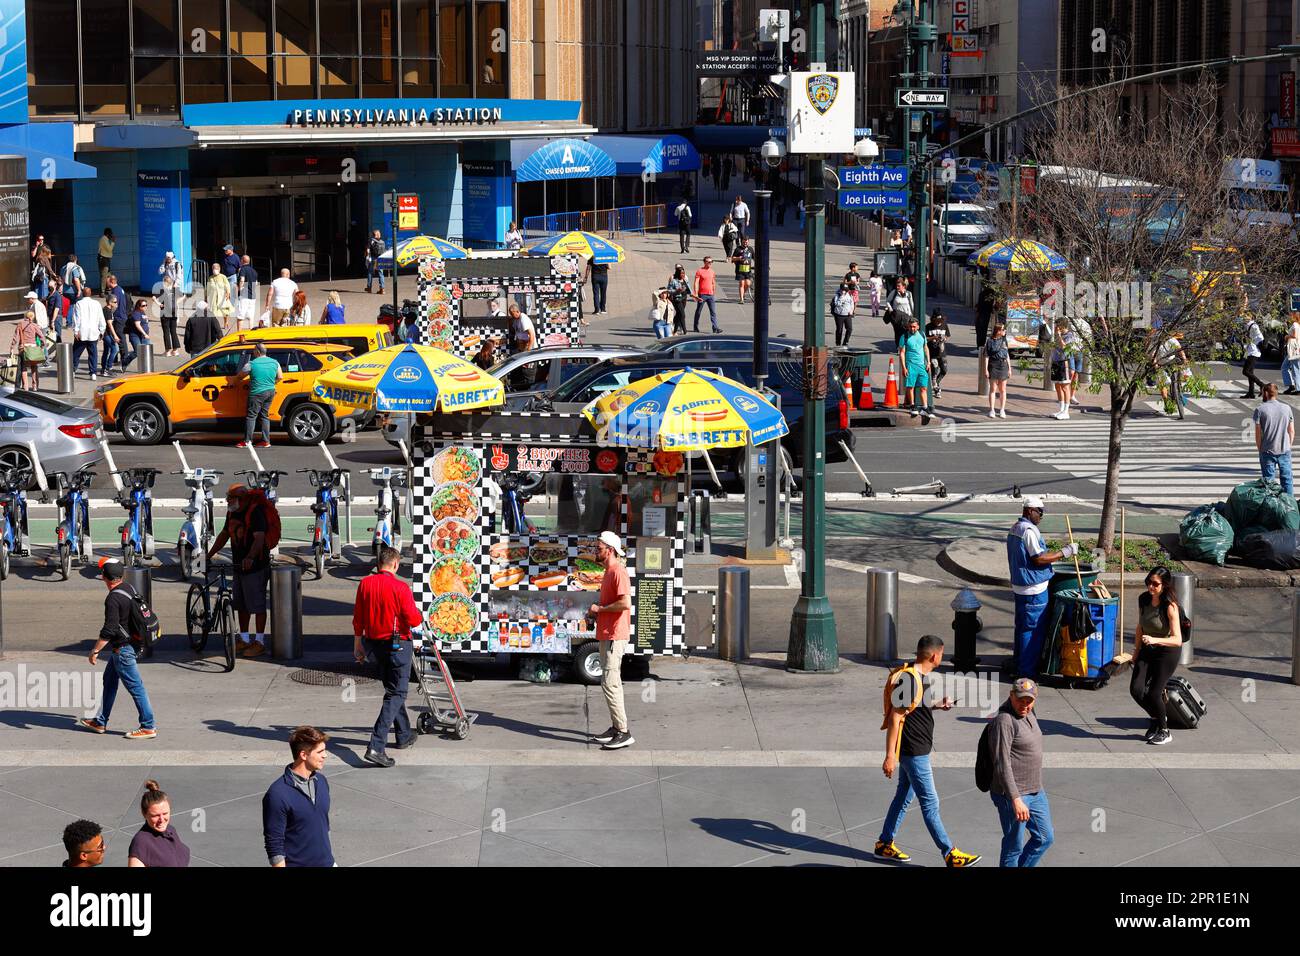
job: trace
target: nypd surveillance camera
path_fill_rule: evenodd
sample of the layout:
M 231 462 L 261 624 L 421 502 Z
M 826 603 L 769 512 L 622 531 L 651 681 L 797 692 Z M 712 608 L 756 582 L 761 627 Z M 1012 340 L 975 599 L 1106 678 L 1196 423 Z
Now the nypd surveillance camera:
M 780 142 L 773 139 L 769 139 L 760 147 L 760 154 L 765 163 L 769 166 L 773 168 L 779 167 L 786 155 L 786 147 Z
M 858 141 L 854 146 L 854 152 L 857 159 L 861 162 L 868 163 L 878 157 L 880 153 L 879 147 L 873 139 L 865 138 Z

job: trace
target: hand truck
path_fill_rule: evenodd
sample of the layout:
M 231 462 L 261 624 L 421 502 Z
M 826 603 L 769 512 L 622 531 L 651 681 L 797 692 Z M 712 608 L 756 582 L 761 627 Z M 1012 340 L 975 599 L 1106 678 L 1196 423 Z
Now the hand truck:
M 417 731 L 427 736 L 438 730 L 449 731 L 456 740 L 466 739 L 478 714 L 466 712 L 462 707 L 453 677 L 440 652 L 436 640 L 417 640 L 414 646 L 415 676 L 428 710 L 417 717 Z M 446 689 L 441 693 L 440 685 Z

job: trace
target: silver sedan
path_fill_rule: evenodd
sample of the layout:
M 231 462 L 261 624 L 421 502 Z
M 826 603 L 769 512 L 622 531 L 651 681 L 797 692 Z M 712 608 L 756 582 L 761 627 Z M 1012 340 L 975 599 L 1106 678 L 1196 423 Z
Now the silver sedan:
M 25 390 L 6 388 L 0 390 L 0 468 L 30 468 L 33 464 L 29 443 L 34 443 L 41 467 L 47 475 L 62 471 L 71 474 L 82 467 L 95 466 L 103 457 L 99 442 L 103 435 L 99 416 L 94 410 L 75 406 L 46 395 Z

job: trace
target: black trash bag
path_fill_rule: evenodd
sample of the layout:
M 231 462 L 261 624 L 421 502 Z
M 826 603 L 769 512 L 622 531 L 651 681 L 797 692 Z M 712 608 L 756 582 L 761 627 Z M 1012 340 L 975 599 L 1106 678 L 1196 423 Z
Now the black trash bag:
M 1223 566 L 1227 555 L 1234 546 L 1234 531 L 1227 519 L 1220 513 L 1219 504 L 1201 506 L 1188 513 L 1180 523 L 1179 542 L 1188 558 Z
M 1238 485 L 1230 495 L 1226 504 L 1225 514 L 1238 540 L 1258 528 L 1266 532 L 1300 529 L 1300 512 L 1293 497 L 1283 492 L 1278 481 L 1268 481 L 1261 479 Z
M 1292 530 L 1282 530 L 1247 536 L 1239 541 L 1237 550 L 1243 561 L 1251 567 L 1276 570 L 1300 570 L 1300 531 Z

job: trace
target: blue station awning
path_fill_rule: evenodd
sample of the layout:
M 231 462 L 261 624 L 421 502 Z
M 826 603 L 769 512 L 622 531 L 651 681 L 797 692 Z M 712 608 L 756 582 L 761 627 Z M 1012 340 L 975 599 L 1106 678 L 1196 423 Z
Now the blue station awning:
M 517 182 L 545 182 L 578 179 L 588 179 L 617 176 L 617 166 L 614 159 L 604 150 L 590 141 L 569 138 L 556 140 L 537 146 L 535 140 L 518 140 L 511 143 L 511 158 Z
M 615 161 L 619 175 L 640 175 L 645 172 L 657 174 L 669 174 L 695 171 L 701 168 L 700 156 L 692 143 L 683 137 L 674 135 L 660 137 L 616 136 L 594 136 L 592 142 L 607 152 Z
M 72 123 L 55 122 L 22 124 L 0 127 L 0 152 L 26 156 L 28 180 L 43 180 L 52 181 L 97 178 L 96 167 L 75 160 L 75 143 Z

